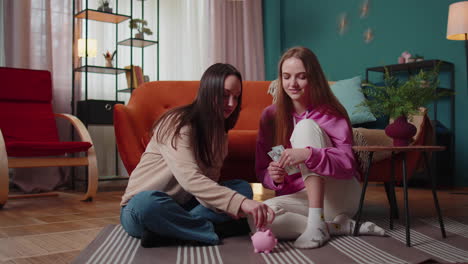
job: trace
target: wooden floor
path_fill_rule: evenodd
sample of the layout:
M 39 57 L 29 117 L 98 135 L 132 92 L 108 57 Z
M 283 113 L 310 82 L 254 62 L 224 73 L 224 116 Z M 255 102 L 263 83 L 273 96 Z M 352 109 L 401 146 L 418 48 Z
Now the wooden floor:
M 93 239 L 104 226 L 119 223 L 119 204 L 122 191 L 113 191 L 111 192 L 99 192 L 94 202 L 84 202 L 78 201 L 82 194 L 68 193 L 62 193 L 57 197 L 9 200 L 5 206 L 0 212 L 0 263 L 70 263 Z M 468 216 L 468 189 L 460 190 L 444 190 L 438 192 L 440 202 L 444 216 Z M 370 185 L 366 198 L 363 217 L 371 215 L 381 215 L 386 216 L 388 212 L 387 202 L 383 186 L 377 185 Z M 422 189 L 409 189 L 411 215 L 424 216 L 431 216 L 435 213 L 430 190 Z M 272 197 L 273 193 L 269 190 L 265 190 L 259 185 L 254 185 L 255 199 L 260 200 Z M 402 188 L 397 188 L 398 205 L 402 205 Z

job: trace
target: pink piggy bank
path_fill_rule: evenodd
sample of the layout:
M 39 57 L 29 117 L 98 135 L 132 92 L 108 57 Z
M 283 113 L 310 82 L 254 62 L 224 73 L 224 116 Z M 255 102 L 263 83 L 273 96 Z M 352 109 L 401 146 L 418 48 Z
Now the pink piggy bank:
M 251 238 L 255 253 L 263 252 L 267 254 L 271 252 L 276 245 L 277 244 L 277 240 L 273 233 L 272 233 L 270 229 L 266 229 L 264 230 L 260 230 L 255 233 Z

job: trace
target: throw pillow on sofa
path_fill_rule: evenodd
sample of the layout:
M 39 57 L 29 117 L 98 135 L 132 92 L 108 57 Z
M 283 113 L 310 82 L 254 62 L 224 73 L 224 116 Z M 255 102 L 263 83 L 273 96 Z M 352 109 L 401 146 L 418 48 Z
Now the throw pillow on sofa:
M 361 76 L 357 76 L 352 78 L 343 80 L 336 81 L 332 86 L 331 84 L 331 89 L 335 95 L 341 103 L 345 108 L 349 116 L 352 125 L 370 122 L 376 121 L 375 116 L 371 112 L 368 107 L 356 107 L 366 99 L 361 89 Z

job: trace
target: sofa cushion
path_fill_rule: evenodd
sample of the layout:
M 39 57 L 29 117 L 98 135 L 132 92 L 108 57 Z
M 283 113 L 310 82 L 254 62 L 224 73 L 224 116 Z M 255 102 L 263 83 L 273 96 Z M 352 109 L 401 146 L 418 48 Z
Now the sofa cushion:
M 259 124 L 260 116 L 264 108 L 265 108 L 271 104 L 271 98 L 267 92 L 271 81 L 243 81 L 242 101 L 241 112 L 237 123 L 235 126 L 234 130 L 258 130 Z
M 91 143 L 87 142 L 37 142 L 14 141 L 6 143 L 6 148 L 8 156 L 17 157 L 49 156 L 56 156 L 63 155 L 67 153 L 75 153 L 87 151 L 92 145 Z
M 0 67 L 0 74 L 2 82 L 2 86 L 5 87 L 0 94 L 0 99 L 3 101 L 16 101 L 20 100 L 25 101 L 48 103 L 52 100 L 52 81 L 51 72 L 44 70 L 37 70 L 13 68 L 4 67 Z M 16 89 L 17 87 L 21 87 L 21 89 Z
M 345 108 L 350 118 L 351 124 L 359 124 L 369 122 L 376 121 L 375 117 L 371 112 L 367 106 L 359 107 L 356 106 L 365 101 L 365 97 L 361 89 L 361 76 L 357 76 L 352 78 L 338 81 L 331 85 L 331 89 L 335 95 L 341 103 Z

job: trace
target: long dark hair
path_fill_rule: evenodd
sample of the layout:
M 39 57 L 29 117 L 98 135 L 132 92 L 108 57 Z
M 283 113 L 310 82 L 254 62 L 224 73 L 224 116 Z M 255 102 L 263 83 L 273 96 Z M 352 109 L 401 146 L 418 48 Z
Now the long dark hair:
M 210 167 L 215 164 L 216 158 L 221 156 L 221 152 L 224 148 L 224 138 L 226 133 L 235 126 L 239 116 L 242 100 L 242 78 L 240 72 L 233 66 L 229 64 L 217 63 L 209 67 L 202 76 L 197 96 L 191 104 L 175 108 L 167 112 L 154 124 L 153 129 L 157 127 L 156 136 L 156 140 L 161 143 L 170 137 L 172 147 L 176 148 L 176 141 L 180 134 L 182 127 L 187 126 L 191 127 L 190 142 L 198 163 Z M 238 98 L 238 105 L 230 116 L 226 120 L 224 117 L 224 84 L 225 80 L 229 75 L 233 75 L 237 77 L 241 83 L 241 92 Z
M 294 110 L 292 101 L 283 89 L 282 76 L 282 66 L 285 60 L 294 57 L 301 60 L 305 68 L 307 81 L 311 90 L 309 94 L 308 102 L 321 112 L 346 117 L 349 127 L 350 125 L 349 117 L 345 109 L 333 93 L 330 88 L 316 55 L 309 49 L 304 47 L 293 47 L 286 51 L 281 58 L 278 67 L 278 87 L 276 90 L 276 95 L 277 99 L 276 104 L 276 116 L 275 120 L 276 126 L 275 140 L 276 144 L 288 145 L 290 136 L 293 129 L 293 122 L 291 114 Z

